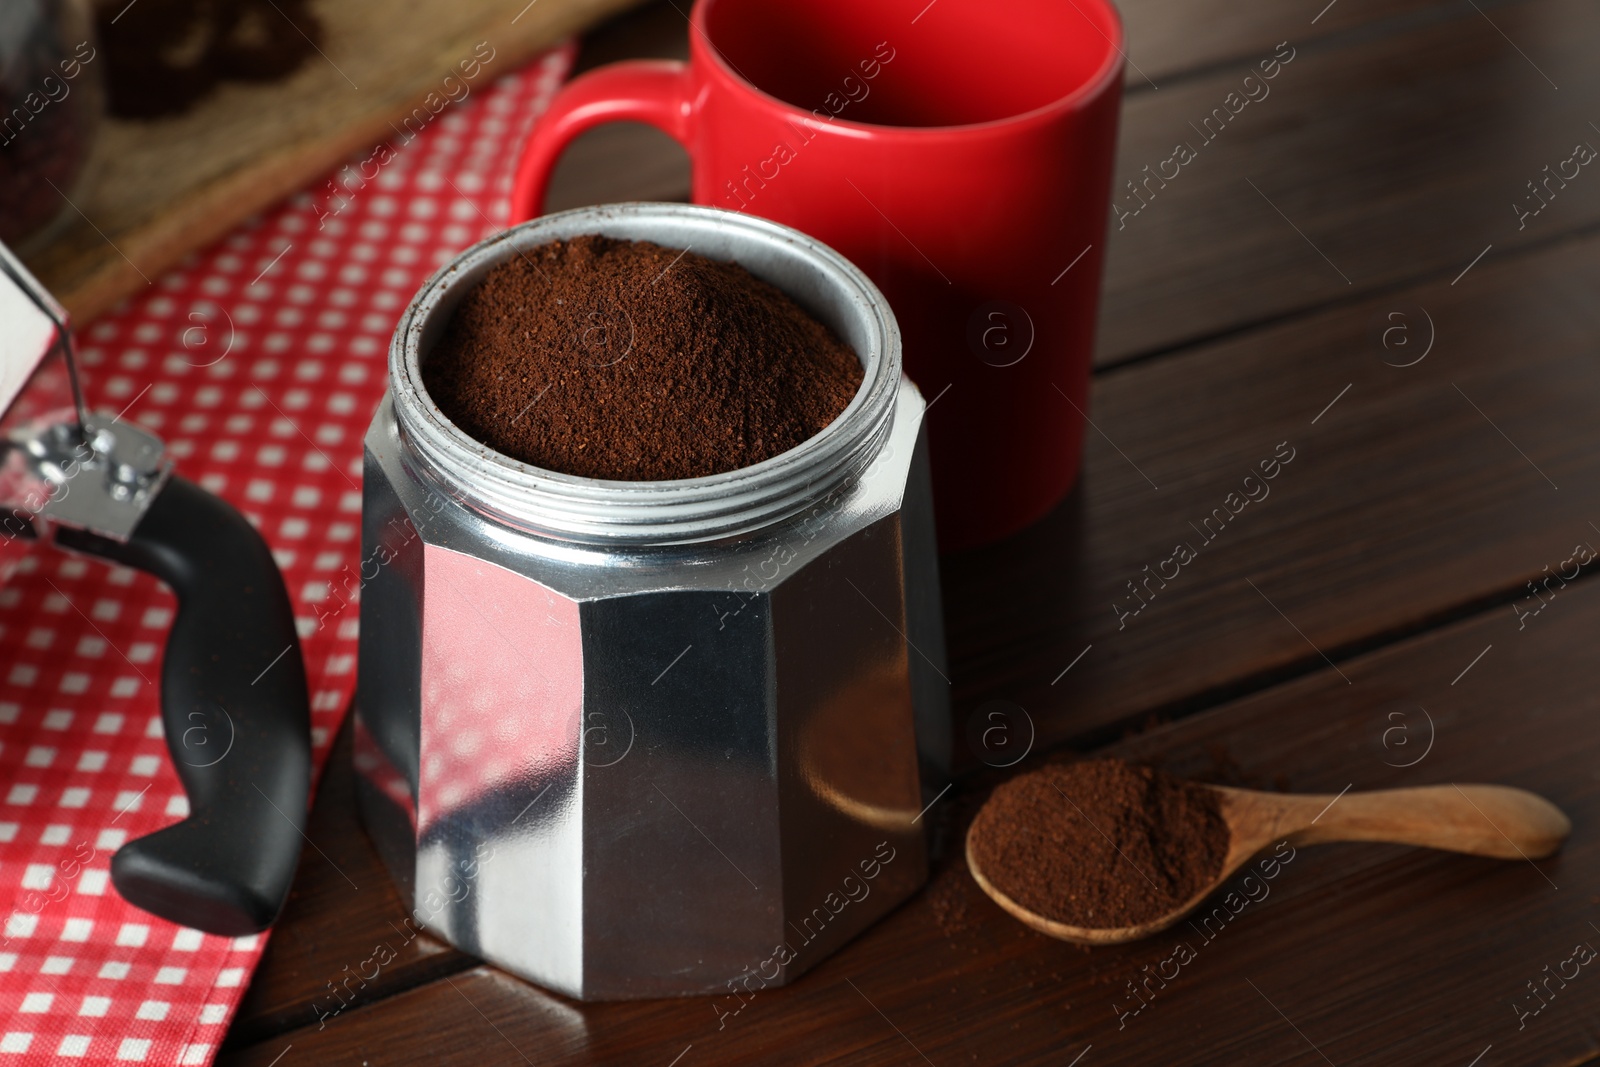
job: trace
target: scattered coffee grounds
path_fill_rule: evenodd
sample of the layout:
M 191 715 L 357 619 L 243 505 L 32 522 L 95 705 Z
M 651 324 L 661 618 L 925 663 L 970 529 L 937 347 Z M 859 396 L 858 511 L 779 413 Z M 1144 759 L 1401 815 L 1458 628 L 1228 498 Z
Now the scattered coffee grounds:
M 126 0 L 95 0 L 97 32 L 104 52 L 109 111 L 120 118 L 153 119 L 182 113 L 203 98 L 222 80 L 268 81 L 284 78 L 317 49 L 322 29 L 307 0 L 143 0 L 130 6 Z
M 864 375 L 855 353 L 780 291 L 739 266 L 644 242 L 584 236 L 541 246 L 493 268 L 478 287 L 465 296 L 422 369 L 425 387 L 447 417 L 474 438 L 510 457 L 553 471 L 610 480 L 669 480 L 710 475 L 746 467 L 793 448 L 822 430 L 848 406 Z
M 1229 842 L 1229 832 L 1209 789 L 1152 769 L 1109 759 L 1047 766 L 1007 782 L 996 789 L 973 823 L 968 841 L 975 864 L 994 887 L 1028 910 L 1065 924 L 1093 928 L 1118 928 L 1151 921 L 1187 901 L 1220 872 Z
M 952 868 L 938 875 L 932 882 L 927 893 L 929 907 L 938 926 L 947 937 L 954 938 L 966 932 L 969 926 L 970 880 L 962 876 L 959 868 Z

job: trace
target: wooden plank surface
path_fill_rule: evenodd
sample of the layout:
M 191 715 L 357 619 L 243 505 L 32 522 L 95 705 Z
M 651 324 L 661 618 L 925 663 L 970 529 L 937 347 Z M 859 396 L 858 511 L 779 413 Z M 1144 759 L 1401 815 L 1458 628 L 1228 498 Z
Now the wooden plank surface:
M 1575 980 L 1521 1030 L 1512 1004 L 1528 996 L 1523 983 L 1570 955 L 1575 942 L 1594 941 L 1595 887 L 1600 878 L 1600 784 L 1593 769 L 1600 760 L 1600 698 L 1584 668 L 1600 617 L 1600 585 L 1586 581 L 1562 593 L 1537 623 L 1516 634 L 1498 614 L 1485 615 L 1345 663 L 1349 684 L 1331 669 L 1141 736 L 1111 750 L 1204 778 L 1267 783 L 1281 775 L 1294 790 L 1319 792 L 1489 780 L 1539 789 L 1569 812 L 1578 831 L 1560 855 L 1539 863 L 1489 861 L 1392 846 L 1335 845 L 1301 849 L 1268 885 L 1268 893 L 1207 940 L 1184 927 L 1134 945 L 1085 950 L 1029 932 L 976 892 L 958 861 L 947 864 L 930 888 L 792 987 L 762 991 L 722 1027 L 708 999 L 586 1005 L 569 1002 L 484 968 L 353 1011 L 327 1030 L 290 1032 L 221 1062 L 264 1067 L 288 1045 L 309 1062 L 403 1062 L 458 1063 L 620 1064 L 769 1063 L 1068 1063 L 1090 1044 L 1093 1064 L 1310 1064 L 1322 1053 L 1333 1064 L 1434 1063 L 1466 1065 L 1491 1044 L 1484 1066 L 1575 1064 L 1596 1055 L 1600 983 Z M 1170 955 L 1181 940 L 1198 956 L 1139 1015 L 1118 1021 L 1134 1002 L 1125 984 Z M 974 787 L 963 802 L 941 810 L 957 830 L 983 789 Z M 1489 642 L 1497 650 L 1454 687 L 1453 674 Z M 1422 709 L 1432 716 L 1432 750 L 1411 768 L 1429 736 Z M 1398 724 L 1410 731 L 1409 749 L 1390 730 Z
M 635 0 L 543 0 L 520 14 L 513 0 L 341 0 L 313 5 L 325 31 L 320 55 L 313 55 L 290 78 L 271 84 L 226 83 L 185 115 L 152 122 L 107 121 L 93 151 L 88 188 L 71 192 L 79 217 L 48 247 L 28 256 L 29 265 L 81 322 L 142 287 L 188 252 L 222 236 L 242 219 L 321 177 L 347 156 L 391 135 L 390 125 L 435 92 L 443 98 L 442 79 L 465 61 L 477 61 L 478 78 L 466 83 L 469 91 L 516 68 L 530 56 Z
M 1097 377 L 1087 457 L 1080 489 L 1064 506 L 1010 542 L 945 561 L 944 592 L 958 710 L 968 711 L 993 697 L 1016 701 L 1032 714 L 1045 745 L 1187 708 L 1300 672 L 1463 613 L 1489 609 L 1515 624 L 1513 603 L 1530 596 L 1525 583 L 1559 567 L 1579 541 L 1600 546 L 1599 465 L 1585 433 L 1600 423 L 1600 318 L 1587 281 L 1600 266 L 1600 238 L 1588 237 L 1530 254 L 1484 262 L 1453 286 L 1448 279 L 1324 311 L 1223 342 Z M 1266 482 L 1259 469 L 1286 442 L 1295 457 Z M 1409 330 L 1410 348 L 1384 349 L 1380 338 L 1389 325 Z M 1434 350 L 1413 366 L 1397 367 L 1422 353 L 1432 321 Z M 1182 567 L 1168 562 L 1181 544 L 1197 551 Z
M 1472 12 L 1464 0 L 1441 3 L 1436 0 L 1291 0 L 1284 2 L 1241 4 L 1225 0 L 1120 0 L 1117 5 L 1124 22 L 1128 63 L 1125 80 L 1127 94 L 1170 90 L 1182 78 L 1229 63 L 1253 63 L 1286 39 L 1338 48 L 1358 34 L 1385 34 L 1406 26 Z
M 1560 168 L 1580 141 L 1600 148 L 1591 102 L 1600 90 L 1600 70 L 1588 44 L 1600 34 L 1600 9 L 1581 0 L 1527 0 L 1480 13 L 1468 6 L 1459 17 L 1432 21 L 1336 49 L 1306 48 L 1256 92 L 1260 102 L 1244 102 L 1246 64 L 1130 98 L 1124 111 L 1113 204 L 1138 215 L 1112 216 L 1098 358 L 1112 363 L 1433 275 L 1453 278 L 1492 243 L 1490 258 L 1600 219 L 1600 181 L 1580 164 L 1565 168 L 1577 178 L 1551 183 L 1548 206 L 1520 226 L 1513 204 L 1539 205 L 1525 183 L 1546 178 L 1543 167 Z M 1182 143 L 1196 153 L 1187 165 L 1163 165 Z M 1213 109 L 1239 109 L 1237 116 L 1201 129 Z M 1146 165 L 1156 177 L 1136 196 L 1125 183 L 1146 180 Z

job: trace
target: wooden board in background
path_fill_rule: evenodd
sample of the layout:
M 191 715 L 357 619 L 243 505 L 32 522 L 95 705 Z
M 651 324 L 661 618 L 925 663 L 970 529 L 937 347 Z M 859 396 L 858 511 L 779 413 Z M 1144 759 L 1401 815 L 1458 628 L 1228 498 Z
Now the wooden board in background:
M 29 265 L 79 321 L 85 321 L 142 287 L 185 254 L 220 237 L 244 218 L 326 174 L 347 156 L 392 135 L 389 125 L 411 111 L 484 41 L 494 52 L 476 80 L 480 84 L 508 73 L 541 50 L 631 4 L 633 0 L 375 0 L 322 0 L 314 8 L 326 31 L 322 49 L 285 81 L 263 85 L 225 83 L 186 115 L 147 123 L 107 121 L 93 152 L 90 186 L 72 196 L 81 216 L 47 248 L 29 257 Z

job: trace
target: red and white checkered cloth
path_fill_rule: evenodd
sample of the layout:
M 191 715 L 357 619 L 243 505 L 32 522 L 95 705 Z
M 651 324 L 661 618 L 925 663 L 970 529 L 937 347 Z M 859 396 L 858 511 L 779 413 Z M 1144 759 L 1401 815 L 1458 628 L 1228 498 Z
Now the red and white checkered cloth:
M 389 337 L 404 305 L 436 266 L 507 221 L 511 169 L 525 132 L 570 68 L 570 46 L 492 84 L 488 66 L 468 97 L 443 109 L 409 144 L 397 135 L 386 154 L 360 153 L 327 184 L 295 197 L 160 278 L 145 293 L 80 331 L 90 401 L 100 410 L 118 411 L 165 438 L 179 473 L 234 503 L 263 531 L 282 569 L 295 607 L 311 690 L 314 753 L 319 768 L 353 692 L 358 624 L 356 605 L 343 601 L 341 570 L 359 565 L 361 439 L 384 388 Z M 109 857 L 125 840 L 155 831 L 188 813 L 184 794 L 166 754 L 159 713 L 160 660 L 175 602 L 165 588 L 138 572 L 39 548 L 26 555 L 0 596 L 0 1065 L 54 1062 L 207 1064 L 264 948 L 264 936 L 229 939 L 174 926 L 123 903 L 109 883 Z

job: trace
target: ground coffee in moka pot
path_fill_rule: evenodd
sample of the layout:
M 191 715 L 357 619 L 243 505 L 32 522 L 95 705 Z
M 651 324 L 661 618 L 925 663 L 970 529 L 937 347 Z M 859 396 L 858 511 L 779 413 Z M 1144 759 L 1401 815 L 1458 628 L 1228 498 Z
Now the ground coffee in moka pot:
M 862 368 L 856 353 L 772 284 L 756 278 L 742 266 L 645 242 L 586 235 L 544 245 L 496 266 L 456 308 L 443 339 L 423 367 L 424 383 L 441 410 L 467 433 L 507 456 L 556 472 L 610 480 L 649 481 L 702 477 L 746 467 L 787 451 L 818 433 L 841 413 L 861 386 Z

